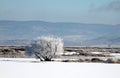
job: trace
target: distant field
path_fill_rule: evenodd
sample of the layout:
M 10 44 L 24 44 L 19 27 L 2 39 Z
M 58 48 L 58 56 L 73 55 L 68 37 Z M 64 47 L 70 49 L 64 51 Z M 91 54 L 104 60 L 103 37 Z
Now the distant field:
M 58 57 L 52 59 L 55 61 L 71 62 L 95 62 L 110 63 L 120 63 L 120 48 L 118 47 L 111 48 L 105 47 L 64 47 L 64 53 L 63 53 Z M 25 46 L 0 46 L 0 57 L 3 58 L 35 58 L 32 52 L 31 52 L 27 50 L 26 52 L 26 49 L 29 49 Z

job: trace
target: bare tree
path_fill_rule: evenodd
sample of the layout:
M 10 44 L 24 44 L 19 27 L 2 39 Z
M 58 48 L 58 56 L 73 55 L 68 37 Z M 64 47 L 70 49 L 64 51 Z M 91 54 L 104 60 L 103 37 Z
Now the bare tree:
M 62 52 L 63 52 L 63 40 L 61 38 L 49 37 L 41 37 L 39 38 L 31 44 L 31 46 L 32 50 L 36 57 L 40 59 L 42 61 L 51 61 L 51 59 L 58 55 Z

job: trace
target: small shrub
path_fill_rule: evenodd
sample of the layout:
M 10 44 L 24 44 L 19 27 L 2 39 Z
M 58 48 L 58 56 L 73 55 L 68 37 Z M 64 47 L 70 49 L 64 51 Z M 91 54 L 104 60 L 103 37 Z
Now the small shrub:
M 104 62 L 107 63 L 114 63 L 114 60 L 110 58 L 109 58 Z
M 98 58 L 93 58 L 92 57 L 91 62 L 102 62 L 104 61 Z
M 69 60 L 62 60 L 62 62 L 69 62 Z
M 36 57 L 37 58 L 38 58 L 42 61 L 51 61 L 51 59 L 55 57 L 61 53 L 62 51 L 63 53 L 63 40 L 60 38 L 55 37 L 57 38 L 54 37 L 51 37 L 47 36 L 49 37 L 41 37 L 36 40 L 36 41 L 31 44 L 31 48 Z
M 120 63 L 120 59 L 117 59 L 116 63 Z
M 92 60 L 88 59 L 85 59 L 85 62 L 90 62 Z
M 84 60 L 82 59 L 77 60 L 80 62 L 84 62 Z

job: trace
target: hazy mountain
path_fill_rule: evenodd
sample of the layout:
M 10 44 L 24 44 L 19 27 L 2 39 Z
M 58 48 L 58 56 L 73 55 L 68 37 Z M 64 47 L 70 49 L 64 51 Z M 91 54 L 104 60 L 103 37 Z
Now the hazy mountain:
M 18 40 L 0 40 L 0 46 L 15 46 L 13 45 L 20 46 L 28 45 L 33 41 L 29 40 L 22 40 L 16 39 Z
M 75 23 L 64 23 L 60 22 L 56 23 L 40 21 L 0 21 L 0 44 L 14 44 L 12 43 L 18 44 L 16 43 L 22 44 L 26 44 L 24 43 L 28 42 L 23 40 L 32 40 L 40 36 L 48 35 L 52 35 L 59 36 L 63 38 L 65 42 L 65 45 L 74 45 L 91 44 L 98 44 L 105 43 L 116 44 L 120 43 L 120 34 L 119 36 L 120 30 L 120 24 L 116 25 L 112 25 L 98 24 L 93 24 Z
M 88 45 L 120 45 L 120 37 L 106 37 L 102 36 L 104 37 L 98 37 L 98 38 L 86 41 Z

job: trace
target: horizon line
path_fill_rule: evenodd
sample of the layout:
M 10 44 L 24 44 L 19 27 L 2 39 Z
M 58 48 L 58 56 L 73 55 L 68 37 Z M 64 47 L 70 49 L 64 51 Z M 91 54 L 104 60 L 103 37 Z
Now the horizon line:
M 120 24 L 110 24 L 98 23 L 94 23 L 82 22 L 65 22 L 67 21 L 63 22 L 59 22 L 61 21 L 57 22 L 50 21 L 40 20 L 0 20 L 1 21 L 16 22 L 42 22 L 55 23 L 69 23 L 82 24 L 93 24 L 106 25 L 120 25 Z

